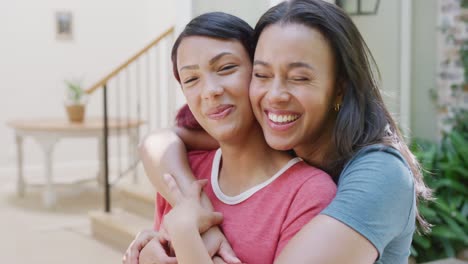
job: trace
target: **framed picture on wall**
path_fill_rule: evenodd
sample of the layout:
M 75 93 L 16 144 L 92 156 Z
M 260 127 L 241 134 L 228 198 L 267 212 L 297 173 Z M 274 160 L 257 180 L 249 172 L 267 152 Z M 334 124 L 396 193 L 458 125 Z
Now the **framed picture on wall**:
M 59 40 L 72 40 L 73 38 L 73 17 L 71 12 L 58 11 L 60 12 L 56 12 L 55 18 L 56 30 L 56 38 Z

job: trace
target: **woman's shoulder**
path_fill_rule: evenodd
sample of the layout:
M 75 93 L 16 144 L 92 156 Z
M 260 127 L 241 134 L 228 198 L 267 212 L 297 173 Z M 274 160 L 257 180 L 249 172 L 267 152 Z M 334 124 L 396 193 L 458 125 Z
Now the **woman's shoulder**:
M 394 148 L 380 144 L 365 147 L 358 151 L 346 165 L 341 174 L 338 183 L 338 192 L 332 203 L 321 213 L 332 217 L 344 223 L 368 239 L 378 250 L 380 255 L 384 254 L 385 247 L 400 235 L 411 236 L 411 232 L 405 234 L 405 230 L 413 230 L 414 225 L 415 201 L 414 187 L 412 174 L 405 160 L 399 151 Z
M 287 186 L 290 191 L 294 190 L 297 192 L 302 192 L 311 194 L 315 194 L 318 192 L 322 192 L 330 194 L 332 199 L 336 192 L 337 187 L 331 176 L 324 171 L 316 167 L 311 166 L 306 163 L 300 158 L 295 158 L 298 159 L 296 163 L 285 171 L 283 173 L 278 182 L 279 186 Z
M 206 170 L 210 168 L 213 162 L 215 156 L 217 152 L 217 150 L 194 150 L 188 152 L 188 160 L 191 168 L 194 173 L 195 174 L 201 170 Z
M 358 180 L 365 180 L 367 177 L 372 182 L 376 182 L 383 186 L 390 185 L 387 189 L 393 185 L 397 188 L 408 187 L 403 189 L 413 189 L 413 175 L 406 161 L 400 152 L 395 148 L 381 144 L 374 144 L 362 148 L 351 158 L 345 166 L 340 176 L 338 185 L 348 182 Z

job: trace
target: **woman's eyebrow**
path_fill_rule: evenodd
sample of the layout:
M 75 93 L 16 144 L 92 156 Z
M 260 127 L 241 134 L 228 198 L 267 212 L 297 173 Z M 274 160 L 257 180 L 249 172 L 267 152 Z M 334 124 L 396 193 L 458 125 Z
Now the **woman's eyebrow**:
M 288 64 L 287 68 L 289 69 L 296 68 L 307 68 L 311 70 L 315 70 L 313 66 L 307 63 L 303 62 L 294 62 L 289 64 Z
M 223 57 L 228 55 L 232 55 L 232 53 L 228 52 L 223 52 L 215 56 L 211 59 L 209 60 L 209 64 L 211 65 L 215 63 L 215 62 L 219 60 Z M 179 72 L 183 70 L 195 70 L 199 69 L 199 65 L 188 65 L 181 67 L 179 70 Z
M 179 70 L 180 73 L 182 70 L 194 70 L 199 69 L 199 66 L 197 65 L 188 65 L 181 67 Z
M 266 62 L 259 60 L 254 60 L 253 65 L 256 66 L 254 65 L 259 65 L 267 67 L 271 66 Z
M 215 62 L 219 60 L 224 56 L 228 55 L 232 55 L 232 53 L 228 52 L 223 52 L 215 56 L 211 59 L 209 61 L 209 65 L 211 65 L 215 63 Z

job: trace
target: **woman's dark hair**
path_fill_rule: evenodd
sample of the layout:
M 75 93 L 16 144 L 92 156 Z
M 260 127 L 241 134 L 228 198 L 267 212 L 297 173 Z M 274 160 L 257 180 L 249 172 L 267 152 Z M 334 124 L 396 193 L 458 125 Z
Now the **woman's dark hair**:
M 235 16 L 221 12 L 209 12 L 196 17 L 189 22 L 176 40 L 172 48 L 171 56 L 173 67 L 173 73 L 178 82 L 180 83 L 180 78 L 178 73 L 177 56 L 177 50 L 182 40 L 187 37 L 194 36 L 210 37 L 223 40 L 235 40 L 240 42 L 247 52 L 251 60 L 253 60 L 254 50 L 255 48 L 253 39 L 254 31 L 252 27 L 243 20 Z
M 204 130 L 195 118 L 193 114 L 189 108 L 187 104 L 184 104 L 179 110 L 175 118 L 176 124 L 176 126 L 185 128 L 191 130 Z
M 269 26 L 276 24 L 284 25 L 289 24 L 300 24 L 320 31 L 329 42 L 334 53 L 335 60 L 336 84 L 342 86 L 343 94 L 343 100 L 341 110 L 339 110 L 333 132 L 333 153 L 329 153 L 331 158 L 322 168 L 332 175 L 336 176 L 340 174 L 344 166 L 358 150 L 365 146 L 380 143 L 395 148 L 402 154 L 409 166 L 414 178 L 415 189 L 418 200 L 431 200 L 431 191 L 423 182 L 420 165 L 408 148 L 395 122 L 385 106 L 379 90 L 379 82 L 380 76 L 376 63 L 360 33 L 350 17 L 338 7 L 334 5 L 321 0 L 289 0 L 281 3 L 267 11 L 260 19 L 255 28 L 255 42 L 257 42 L 262 32 Z M 425 231 L 429 229 L 429 225 L 418 213 L 417 218 L 420 225 Z
M 223 40 L 235 40 L 239 41 L 247 52 L 251 61 L 253 60 L 254 50 L 255 48 L 253 39 L 254 31 L 250 25 L 238 17 L 222 12 L 213 12 L 203 14 L 191 20 L 177 38 L 172 48 L 171 57 L 173 68 L 173 73 L 178 82 L 180 83 L 180 77 L 178 73 L 177 56 L 178 47 L 184 38 L 192 36 L 197 36 L 210 37 Z M 176 117 L 176 122 L 177 126 L 195 130 L 202 130 L 202 128 L 197 121 L 186 104 L 179 111 Z

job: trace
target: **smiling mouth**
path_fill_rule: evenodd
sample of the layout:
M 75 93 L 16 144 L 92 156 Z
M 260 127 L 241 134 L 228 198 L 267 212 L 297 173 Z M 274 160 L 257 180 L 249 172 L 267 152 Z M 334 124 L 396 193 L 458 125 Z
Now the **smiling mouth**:
M 293 122 L 299 119 L 300 115 L 294 114 L 276 114 L 269 112 L 267 114 L 269 120 L 274 123 L 280 125 L 288 124 Z
M 222 105 L 208 111 L 207 116 L 208 117 L 211 119 L 215 120 L 219 120 L 224 118 L 229 115 L 232 111 L 234 107 L 233 105 Z

